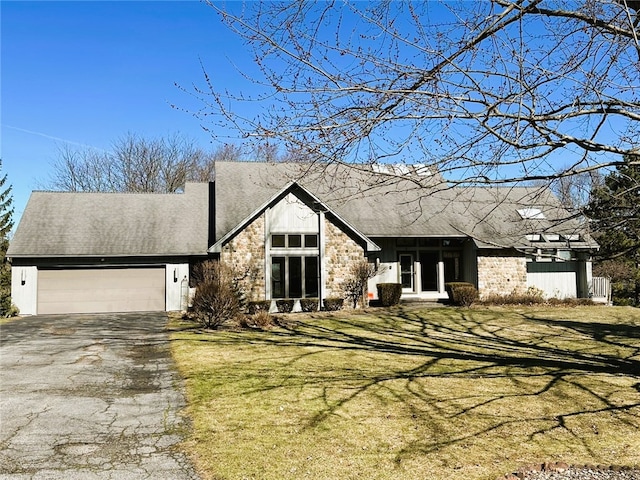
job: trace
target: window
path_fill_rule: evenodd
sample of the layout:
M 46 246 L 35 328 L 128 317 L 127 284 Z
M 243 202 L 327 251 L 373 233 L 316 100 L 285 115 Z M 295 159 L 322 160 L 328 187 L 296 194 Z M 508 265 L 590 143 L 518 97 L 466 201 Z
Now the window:
M 461 280 L 460 257 L 460 252 L 456 251 L 444 251 L 443 254 L 444 274 L 444 278 L 445 282 L 456 282 Z
M 579 234 L 566 234 L 565 236 L 564 234 L 564 239 L 567 241 L 580 241 L 581 239 Z
M 289 278 L 288 287 L 289 291 L 288 296 L 290 298 L 300 298 L 303 296 L 302 267 L 302 257 L 288 257 L 289 265 Z
M 550 242 L 556 242 L 561 240 L 560 235 L 551 233 L 552 234 L 545 234 L 545 239 Z
M 397 238 L 396 243 L 398 247 L 406 247 L 415 246 L 416 244 L 416 238 L 408 237 L 399 237 L 401 238 Z
M 272 298 L 285 298 L 285 257 L 273 257 L 272 260 L 271 276 L 272 290 Z
M 305 261 L 304 275 L 304 289 L 305 297 L 319 297 L 318 280 L 318 274 L 319 272 L 318 267 L 319 263 L 318 261 L 318 257 L 313 256 L 311 257 L 304 257 Z
M 317 248 L 318 246 L 318 236 L 314 234 L 310 235 L 308 234 L 304 236 L 304 246 L 307 248 Z
M 289 234 L 288 237 L 288 247 L 291 248 L 297 248 L 301 247 L 301 235 L 295 235 Z
M 319 264 L 317 256 L 272 256 L 271 279 L 272 290 L 271 293 L 271 298 L 293 298 L 318 297 L 318 266 Z
M 455 238 L 451 238 L 449 239 L 443 239 L 442 242 L 442 246 L 445 247 L 458 247 L 464 244 L 464 239 Z
M 517 211 L 519 215 L 520 215 L 522 219 L 544 219 L 545 217 L 541 209 L 534 207 L 526 207 L 528 208 L 518 209 Z
M 271 248 L 303 248 L 303 237 L 304 239 L 304 248 L 318 248 L 318 234 L 273 234 L 271 237 Z
M 422 247 L 429 247 L 436 248 L 440 246 L 440 240 L 436 238 L 420 238 L 419 241 L 419 246 Z
M 285 247 L 285 235 L 272 235 L 272 247 L 280 248 Z

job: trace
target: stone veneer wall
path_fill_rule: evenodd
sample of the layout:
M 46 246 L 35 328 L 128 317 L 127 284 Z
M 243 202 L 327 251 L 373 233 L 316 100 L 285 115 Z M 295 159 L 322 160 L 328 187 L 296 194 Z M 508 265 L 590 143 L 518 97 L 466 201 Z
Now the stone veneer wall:
M 220 258 L 221 262 L 231 265 L 237 272 L 248 272 L 249 274 L 242 282 L 243 287 L 247 295 L 247 300 L 264 300 L 266 295 L 265 288 L 265 235 L 264 231 L 265 227 L 265 223 L 264 214 L 262 214 L 240 232 L 235 237 L 222 247 Z
M 518 292 L 527 290 L 527 277 L 526 256 L 517 252 L 506 252 L 501 250 L 479 251 L 477 259 L 478 277 L 478 289 L 481 299 L 493 294 L 502 295 L 506 295 L 515 291 Z
M 365 258 L 364 253 L 364 249 L 356 242 L 330 221 L 325 218 L 324 226 L 325 228 L 325 257 L 324 261 L 326 269 L 324 276 L 324 280 L 326 288 L 325 293 L 325 297 L 344 297 L 344 292 L 342 289 L 342 285 L 349 275 L 351 266 Z

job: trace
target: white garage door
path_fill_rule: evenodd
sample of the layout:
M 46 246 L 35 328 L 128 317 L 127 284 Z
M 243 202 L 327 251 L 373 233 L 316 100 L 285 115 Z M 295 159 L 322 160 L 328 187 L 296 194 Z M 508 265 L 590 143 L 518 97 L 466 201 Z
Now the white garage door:
M 147 311 L 165 311 L 165 268 L 102 268 L 95 269 L 38 270 L 38 314 L 120 312 Z

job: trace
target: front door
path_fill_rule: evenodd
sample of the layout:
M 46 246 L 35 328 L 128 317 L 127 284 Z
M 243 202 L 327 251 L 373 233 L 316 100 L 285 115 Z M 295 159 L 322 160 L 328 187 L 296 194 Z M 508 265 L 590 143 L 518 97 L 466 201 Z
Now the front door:
M 400 272 L 400 283 L 402 284 L 402 288 L 403 292 L 414 292 L 414 262 L 412 254 L 399 254 Z
M 435 251 L 425 251 L 420 252 L 421 274 L 421 289 L 425 292 L 438 292 L 438 274 L 439 252 Z

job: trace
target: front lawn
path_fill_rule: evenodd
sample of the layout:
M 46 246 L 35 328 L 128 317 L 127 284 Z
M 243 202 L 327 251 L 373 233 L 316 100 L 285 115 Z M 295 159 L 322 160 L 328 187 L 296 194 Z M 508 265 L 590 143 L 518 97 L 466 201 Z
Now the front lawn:
M 172 351 L 186 382 L 193 432 L 186 444 L 204 478 L 213 479 L 495 479 L 523 465 L 547 461 L 640 466 L 640 310 L 627 307 L 487 308 L 405 308 L 286 316 L 292 325 L 267 331 L 251 330 L 201 333 L 182 324 L 172 333 Z

